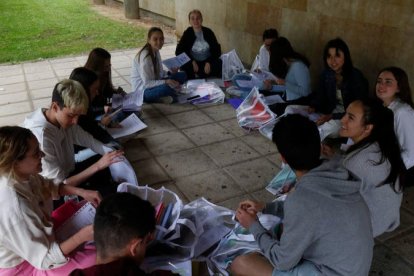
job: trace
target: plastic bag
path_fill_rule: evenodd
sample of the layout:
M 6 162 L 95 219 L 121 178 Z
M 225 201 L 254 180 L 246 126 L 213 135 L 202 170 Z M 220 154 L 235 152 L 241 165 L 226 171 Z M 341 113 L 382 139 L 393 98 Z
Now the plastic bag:
M 270 182 L 266 188 L 269 192 L 273 194 L 273 195 L 280 196 L 287 193 L 292 188 L 293 188 L 296 182 L 296 175 L 289 165 L 282 163 L 282 168 L 279 172 Z
M 178 222 L 180 213 L 183 206 L 181 199 L 173 192 L 163 187 L 157 190 L 155 190 L 147 186 L 137 186 L 127 183 L 121 183 L 116 190 L 119 192 L 128 192 L 138 196 L 142 199 L 147 200 L 154 206 L 156 206 L 162 202 L 167 207 L 169 203 L 173 205 L 171 213 L 165 226 L 156 225 L 157 236 L 158 234 L 160 239 L 164 239 L 167 235 L 172 234 L 175 230 L 177 222 Z
M 220 104 L 224 103 L 225 95 L 219 86 L 214 82 L 202 82 L 202 83 L 187 87 L 187 94 L 181 95 L 178 96 L 178 103 L 190 103 L 196 105 L 205 105 Z
M 222 60 L 222 77 L 223 81 L 227 81 L 231 80 L 234 75 L 242 73 L 245 69 L 242 63 L 235 50 L 236 49 L 234 49 L 229 52 L 225 54 L 224 54 L 220 57 Z
M 242 255 L 255 252 L 259 252 L 261 251 L 255 238 L 248 230 L 237 224 L 231 232 L 222 239 L 216 249 L 211 253 L 206 261 L 210 275 L 229 275 L 227 268 L 236 257 Z M 281 220 L 276 216 L 258 213 L 258 216 L 260 223 L 275 236 L 278 231 Z
M 238 123 L 239 123 L 240 127 L 251 130 L 252 129 L 258 129 L 265 124 L 272 120 L 276 118 L 276 116 L 263 101 L 256 87 L 254 87 L 250 93 L 240 105 L 236 110 Z

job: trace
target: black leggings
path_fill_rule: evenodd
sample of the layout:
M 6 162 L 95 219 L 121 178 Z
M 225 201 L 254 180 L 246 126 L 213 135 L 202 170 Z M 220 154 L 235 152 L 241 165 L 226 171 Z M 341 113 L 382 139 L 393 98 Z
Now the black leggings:
M 196 61 L 197 64 L 199 68 L 199 70 L 196 74 L 193 69 L 192 60 L 181 67 L 181 70 L 185 71 L 188 79 L 195 79 L 197 73 L 197 78 L 201 78 L 214 77 L 221 78 L 222 76 L 222 63 L 221 59 L 215 59 L 217 60 L 213 60 L 209 61 L 210 65 L 210 74 L 206 74 L 204 71 L 204 68 L 206 61 Z

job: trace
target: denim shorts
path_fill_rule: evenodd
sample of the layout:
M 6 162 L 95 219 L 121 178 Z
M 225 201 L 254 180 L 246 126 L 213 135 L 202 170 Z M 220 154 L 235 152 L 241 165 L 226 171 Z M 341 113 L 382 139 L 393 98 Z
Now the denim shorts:
M 286 271 L 282 271 L 275 269 L 273 270 L 272 275 L 273 276 L 318 276 L 322 275 L 321 273 L 315 265 L 311 262 L 306 260 L 302 260 L 299 264 L 290 270 Z

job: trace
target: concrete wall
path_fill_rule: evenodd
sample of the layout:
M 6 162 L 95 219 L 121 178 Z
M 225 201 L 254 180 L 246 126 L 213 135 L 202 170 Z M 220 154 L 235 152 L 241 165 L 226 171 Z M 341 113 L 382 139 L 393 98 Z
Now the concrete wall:
M 409 0 L 207 0 L 178 0 L 175 4 L 177 34 L 181 34 L 188 25 L 187 13 L 194 8 L 202 10 L 205 25 L 214 30 L 222 46 L 223 52 L 235 48 L 243 61 L 247 63 L 251 63 L 261 44 L 261 34 L 265 28 L 273 27 L 277 29 L 281 35 L 287 37 L 297 51 L 306 55 L 312 61 L 311 70 L 314 81 L 322 68 L 322 50 L 327 41 L 338 36 L 342 38 L 348 43 L 355 66 L 362 70 L 370 82 L 370 87 L 374 87 L 374 80 L 379 69 L 389 65 L 397 65 L 406 70 L 410 77 L 414 77 L 414 15 L 414 0 Z
M 175 19 L 175 0 L 139 0 L 139 2 L 140 8 L 148 11 L 168 17 L 168 18 Z

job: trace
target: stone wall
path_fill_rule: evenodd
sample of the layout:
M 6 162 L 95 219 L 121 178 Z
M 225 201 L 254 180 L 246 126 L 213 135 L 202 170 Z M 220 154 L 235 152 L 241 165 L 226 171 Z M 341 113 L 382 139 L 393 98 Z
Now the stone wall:
M 375 77 L 380 68 L 390 65 L 397 65 L 406 70 L 410 78 L 414 78 L 414 44 L 414 0 L 278 0 L 180 0 L 175 3 L 175 13 L 177 34 L 181 34 L 188 25 L 188 12 L 196 8 L 202 11 L 204 19 L 203 24 L 214 30 L 222 46 L 223 52 L 235 48 L 243 62 L 251 63 L 256 54 L 261 43 L 261 35 L 264 29 L 272 27 L 276 28 L 282 36 L 287 37 L 297 51 L 306 55 L 312 61 L 311 70 L 314 81 L 322 68 L 322 53 L 325 43 L 329 40 L 338 36 L 342 38 L 348 43 L 355 66 L 362 70 L 370 82 L 370 89 L 374 86 Z M 414 80 L 410 83 L 414 87 Z

